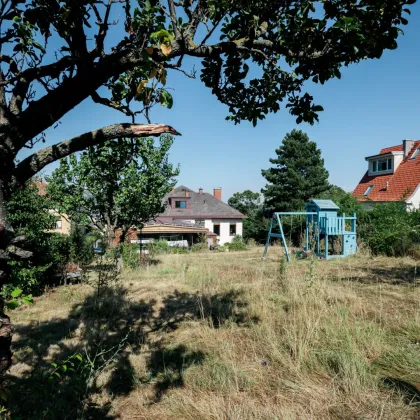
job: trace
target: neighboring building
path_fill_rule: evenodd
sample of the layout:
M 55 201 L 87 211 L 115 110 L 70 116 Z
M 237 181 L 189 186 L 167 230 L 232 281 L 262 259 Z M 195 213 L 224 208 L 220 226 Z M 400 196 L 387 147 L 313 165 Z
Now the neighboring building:
M 365 206 L 370 207 L 377 203 L 404 201 L 409 209 L 419 208 L 420 202 L 420 141 L 416 140 L 403 140 L 402 144 L 382 149 L 378 155 L 369 156 L 365 158 L 368 163 L 368 169 L 360 182 L 352 194 Z
M 55 229 L 50 230 L 49 232 L 66 234 L 66 235 L 70 234 L 71 226 L 71 224 L 69 216 L 64 214 L 60 214 L 57 212 L 52 210 L 50 211 L 56 218 L 56 224 Z M 40 195 L 46 195 L 46 188 L 47 184 L 41 181 L 37 181 L 36 184 L 38 188 L 38 191 Z
M 153 221 L 146 223 L 143 229 L 129 232 L 128 239 L 146 242 L 150 239 L 164 239 L 171 242 L 186 241 L 190 245 L 199 241 L 199 235 L 205 235 L 209 244 L 214 243 L 224 244 L 232 241 L 235 236 L 243 234 L 243 220 L 245 216 L 241 213 L 222 201 L 222 188 L 214 188 L 214 194 L 205 193 L 201 188 L 196 192 L 184 186 L 180 186 L 169 193 L 164 198 L 166 210 Z
M 165 211 L 157 218 L 157 222 L 170 223 L 178 222 L 194 224 L 206 228 L 210 232 L 215 234 L 217 238 L 217 242 L 222 245 L 231 241 L 237 235 L 243 235 L 243 220 L 246 216 L 222 201 L 222 188 L 215 188 L 213 194 L 205 193 L 201 188 L 196 192 L 184 186 L 180 186 L 166 195 L 165 199 L 167 206 Z

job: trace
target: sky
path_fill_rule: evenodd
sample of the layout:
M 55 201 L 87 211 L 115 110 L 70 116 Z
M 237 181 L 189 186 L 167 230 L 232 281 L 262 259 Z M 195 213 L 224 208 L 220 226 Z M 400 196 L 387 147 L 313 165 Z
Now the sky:
M 398 48 L 393 51 L 386 51 L 380 60 L 370 60 L 342 69 L 342 78 L 332 80 L 323 85 L 307 85 L 308 92 L 314 96 L 316 103 L 324 106 L 324 112 L 320 113 L 320 121 L 312 126 L 305 123 L 298 125 L 286 109 L 281 109 L 278 113 L 269 115 L 254 128 L 251 123 L 243 122 L 237 125 L 224 119 L 228 114 L 228 108 L 219 102 L 200 81 L 187 78 L 179 72 L 172 72 L 168 77 L 167 86 L 173 89 L 174 105 L 171 110 L 161 107 L 152 112 L 152 122 L 170 124 L 183 135 L 176 138 L 170 153 L 170 162 L 181 165 L 178 185 L 183 184 L 196 191 L 201 187 L 207 192 L 212 192 L 214 187 L 222 187 L 225 202 L 233 193 L 246 190 L 259 191 L 266 184 L 260 170 L 270 167 L 269 159 L 275 156 L 275 149 L 279 147 L 285 135 L 295 128 L 303 130 L 319 147 L 330 175 L 330 183 L 337 185 L 348 191 L 352 191 L 367 169 L 366 156 L 378 153 L 381 148 L 401 143 L 403 139 L 420 139 L 420 47 L 420 3 L 411 7 L 412 14 L 402 36 L 398 39 Z M 47 130 L 47 146 L 106 125 L 128 121 L 123 115 L 104 106 L 95 104 L 89 99 L 64 116 L 57 128 Z M 49 173 L 57 165 L 51 164 L 43 173 Z M 28 150 L 19 158 L 29 155 Z

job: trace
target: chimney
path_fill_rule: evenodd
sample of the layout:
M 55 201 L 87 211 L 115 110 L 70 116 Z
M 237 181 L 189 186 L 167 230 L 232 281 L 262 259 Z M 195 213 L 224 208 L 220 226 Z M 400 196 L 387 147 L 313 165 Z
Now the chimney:
M 407 140 L 403 140 L 403 153 L 404 159 L 407 157 L 411 150 L 414 144 L 414 140 L 410 140 L 406 139 Z
M 201 188 L 199 188 L 199 194 L 202 195 L 203 193 L 203 189 Z
M 172 187 L 171 192 L 174 192 L 175 190 L 175 188 L 173 188 Z
M 221 201 L 222 199 L 222 188 L 218 187 L 219 188 L 214 188 L 214 194 L 213 192 L 214 197 Z
M 185 197 L 190 197 L 190 195 L 189 191 L 186 191 L 185 193 Z

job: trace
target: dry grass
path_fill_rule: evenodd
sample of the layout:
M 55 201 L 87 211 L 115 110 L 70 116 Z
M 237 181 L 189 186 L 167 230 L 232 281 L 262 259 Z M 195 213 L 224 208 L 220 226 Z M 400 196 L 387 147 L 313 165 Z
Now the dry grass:
M 376 258 L 361 255 L 343 260 L 321 261 L 298 261 L 281 270 L 280 248 L 271 248 L 267 262 L 261 261 L 261 249 L 256 248 L 248 252 L 212 253 L 161 256 L 159 263 L 148 268 L 124 273 L 118 292 L 110 293 L 103 297 L 100 328 L 106 328 L 111 341 L 129 333 L 129 342 L 124 350 L 100 377 L 89 395 L 89 409 L 85 418 L 257 420 L 290 419 L 420 419 L 420 289 L 417 285 L 415 260 L 408 259 Z M 16 363 L 10 372 L 11 409 L 25 418 L 78 418 L 78 403 L 83 404 L 77 386 L 69 393 L 65 383 L 55 385 L 52 391 L 44 383 L 49 361 L 58 361 L 79 350 L 94 337 L 87 327 L 95 300 L 92 288 L 85 284 L 58 288 L 38 299 L 34 306 L 19 309 L 13 313 L 17 332 L 14 344 Z

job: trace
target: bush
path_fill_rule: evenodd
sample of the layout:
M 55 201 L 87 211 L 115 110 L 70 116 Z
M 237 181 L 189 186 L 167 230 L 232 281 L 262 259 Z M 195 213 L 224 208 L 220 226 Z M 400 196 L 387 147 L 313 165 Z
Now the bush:
M 234 237 L 231 243 L 226 243 L 224 246 L 230 251 L 238 251 L 247 250 L 247 246 L 245 242 L 243 240 L 242 236 L 238 235 Z
M 155 255 L 169 253 L 171 252 L 170 246 L 168 245 L 167 241 L 163 240 L 158 240 L 158 241 L 147 244 L 145 248 L 149 250 L 150 255 Z
M 208 247 L 206 243 L 204 243 L 200 242 L 200 243 L 195 244 L 191 246 L 191 252 L 203 252 L 208 250 Z
M 78 265 L 86 265 L 90 264 L 93 260 L 94 256 L 93 244 L 94 240 L 92 237 L 88 239 L 84 227 L 76 224 L 74 224 L 71 229 L 70 235 L 71 257 L 72 262 Z
M 136 244 L 123 243 L 120 247 L 121 255 L 123 262 L 124 267 L 133 269 L 138 267 L 139 265 L 140 256 L 139 251 L 139 246 L 140 245 Z
M 370 250 L 374 254 L 383 254 L 389 256 L 404 256 L 414 252 L 417 245 L 420 241 L 420 226 L 419 221 L 420 215 L 419 211 L 407 211 L 404 202 L 379 204 L 374 207 L 372 211 L 366 212 L 360 212 L 358 220 L 358 235 L 361 240 Z

